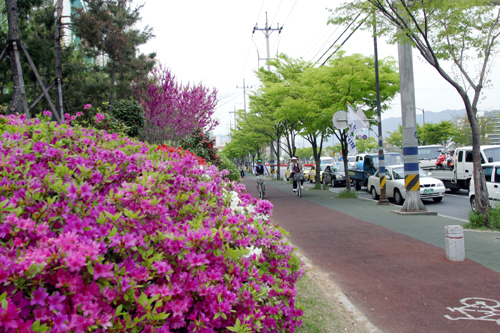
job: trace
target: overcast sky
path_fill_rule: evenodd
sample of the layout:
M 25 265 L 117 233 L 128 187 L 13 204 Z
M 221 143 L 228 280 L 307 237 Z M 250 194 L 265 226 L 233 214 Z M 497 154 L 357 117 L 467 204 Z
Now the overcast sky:
M 145 4 L 141 12 L 143 25 L 148 25 L 153 28 L 156 37 L 139 49 L 144 53 L 156 52 L 158 60 L 170 69 L 181 83 L 200 83 L 211 88 L 217 88 L 219 101 L 215 116 L 221 121 L 214 134 L 228 134 L 230 122 L 234 122 L 232 110 L 244 108 L 243 79 L 248 87 L 258 87 L 258 81 L 253 73 L 258 67 L 265 65 L 265 60 L 257 59 L 266 57 L 266 42 L 263 30 L 252 33 L 253 27 L 264 28 L 266 23 L 266 11 L 270 28 L 284 27 L 280 34 L 274 30 L 269 39 L 271 58 L 278 53 L 285 53 L 292 57 L 317 62 L 338 37 L 345 28 L 326 24 L 330 13 L 326 8 L 332 8 L 345 1 L 331 0 L 190 0 L 175 1 L 170 0 L 143 0 Z M 414 66 L 416 107 L 426 111 L 458 110 L 465 108 L 457 92 L 429 65 L 422 60 L 414 49 Z M 485 88 L 479 110 L 500 109 L 500 65 L 496 65 L 491 76 L 493 87 Z M 368 32 L 358 31 L 342 47 L 349 54 L 358 53 L 368 56 L 373 54 L 373 40 Z M 397 58 L 397 46 L 385 44 L 384 39 L 379 39 L 379 59 L 389 56 Z M 401 115 L 399 94 L 393 101 L 391 109 L 383 114 L 382 118 L 397 117 Z M 329 51 L 320 63 L 333 52 Z M 346 33 L 337 44 L 344 40 Z M 417 109 L 417 115 L 422 113 Z

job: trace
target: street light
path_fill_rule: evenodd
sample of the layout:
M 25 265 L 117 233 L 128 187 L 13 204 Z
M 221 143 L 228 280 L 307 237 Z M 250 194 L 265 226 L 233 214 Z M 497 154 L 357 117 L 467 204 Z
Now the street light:
M 422 111 L 423 119 L 423 125 L 425 125 L 425 110 L 420 108 L 416 108 L 417 110 L 421 110 Z

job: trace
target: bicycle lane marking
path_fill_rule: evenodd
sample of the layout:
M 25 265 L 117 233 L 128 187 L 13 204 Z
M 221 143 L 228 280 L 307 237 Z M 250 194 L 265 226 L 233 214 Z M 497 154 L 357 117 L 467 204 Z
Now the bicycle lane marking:
M 488 321 L 492 321 L 499 325 L 500 325 L 500 302 L 496 300 L 485 298 L 473 297 L 469 297 L 460 300 L 460 303 L 464 306 L 454 307 L 455 308 L 449 307 L 447 309 L 452 312 L 456 315 L 464 315 L 461 317 L 453 317 L 449 315 L 444 315 L 444 317 L 450 320 L 469 320 Z

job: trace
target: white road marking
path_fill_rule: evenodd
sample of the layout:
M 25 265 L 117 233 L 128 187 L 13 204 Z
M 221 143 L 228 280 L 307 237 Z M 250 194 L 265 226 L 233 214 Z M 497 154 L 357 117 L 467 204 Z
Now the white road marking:
M 462 313 L 463 317 L 456 317 L 454 318 L 448 315 L 444 315 L 444 317 L 450 320 L 474 320 L 491 321 L 495 322 L 500 326 L 500 302 L 496 300 L 481 298 L 472 297 L 468 298 L 465 298 L 460 301 L 464 306 L 452 308 L 447 306 L 448 310 L 457 314 L 457 315 Z

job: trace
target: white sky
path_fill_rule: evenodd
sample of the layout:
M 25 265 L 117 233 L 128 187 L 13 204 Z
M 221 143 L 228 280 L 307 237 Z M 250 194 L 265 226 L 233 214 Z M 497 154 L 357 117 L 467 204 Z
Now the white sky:
M 258 53 L 261 59 L 266 57 L 266 44 L 263 30 L 251 34 L 256 23 L 260 29 L 265 27 L 267 13 L 269 24 L 272 28 L 283 27 L 281 34 L 274 30 L 269 40 L 271 58 L 278 53 L 285 53 L 294 58 L 300 57 L 308 61 L 317 61 L 339 36 L 344 28 L 326 24 L 330 13 L 325 8 L 332 8 L 345 1 L 333 0 L 186 0 L 179 1 L 169 0 L 133 0 L 137 3 L 146 2 L 141 12 L 143 25 L 148 25 L 153 28 L 156 37 L 139 49 L 144 53 L 156 52 L 158 60 L 175 74 L 177 80 L 187 83 L 201 83 L 210 88 L 217 88 L 219 101 L 215 115 L 220 121 L 220 125 L 215 129 L 215 134 L 228 134 L 230 122 L 234 122 L 234 117 L 231 111 L 244 108 L 243 88 L 243 79 L 246 86 L 257 87 L 258 81 L 253 73 L 258 67 L 265 65 L 265 60 L 258 60 Z M 436 70 L 419 58 L 417 53 L 414 49 L 414 66 L 416 107 L 429 111 L 455 110 L 464 109 L 463 103 L 457 92 L 437 74 Z M 483 90 L 483 98 L 478 109 L 485 110 L 500 109 L 500 66 L 496 65 L 490 78 L 494 86 Z M 368 32 L 358 30 L 345 44 L 343 48 L 348 54 L 359 53 L 368 56 L 374 53 L 373 40 Z M 386 44 L 383 39 L 379 39 L 378 44 L 379 59 L 389 56 L 397 58 L 397 46 Z M 401 115 L 399 94 L 393 101 L 392 108 L 384 113 L 382 118 L 397 117 Z M 346 33 L 337 44 L 344 40 Z

